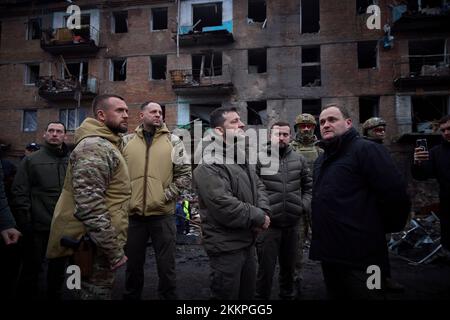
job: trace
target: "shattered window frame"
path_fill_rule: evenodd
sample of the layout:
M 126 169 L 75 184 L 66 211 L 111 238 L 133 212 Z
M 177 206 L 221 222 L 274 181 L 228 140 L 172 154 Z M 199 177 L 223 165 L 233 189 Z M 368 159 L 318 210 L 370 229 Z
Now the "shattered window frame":
M 247 20 L 249 24 L 254 23 L 263 23 L 266 19 L 267 21 L 267 4 L 266 0 L 248 0 L 247 7 Z M 259 11 L 263 11 L 264 9 L 264 13 L 260 18 L 258 14 L 262 13 Z M 263 6 L 265 8 L 260 8 L 259 6 Z
M 28 19 L 27 23 L 27 27 L 26 40 L 37 40 L 41 39 L 42 27 L 42 18 L 38 17 L 34 18 L 32 18 Z
M 151 9 L 151 14 L 150 29 L 152 32 L 155 31 L 163 31 L 168 30 L 168 7 L 157 7 Z M 161 14 L 161 13 L 165 13 L 165 26 L 164 28 L 155 28 L 155 13 L 157 13 L 157 16 Z M 162 24 L 164 24 L 164 23 L 159 22 Z M 157 19 L 161 19 L 161 16 L 160 18 Z
M 113 58 L 115 59 L 110 59 L 110 81 L 116 82 L 125 81 L 126 81 L 127 77 L 127 58 Z M 118 66 L 119 63 L 122 63 L 122 66 Z M 118 72 L 116 77 L 116 71 Z
M 267 55 L 267 48 L 255 48 L 251 49 L 247 49 L 247 70 L 248 74 L 256 74 L 267 73 L 268 66 Z M 265 60 L 264 65 L 257 63 L 253 63 L 255 62 L 264 60 L 263 59 L 263 55 Z M 254 71 L 252 67 L 257 67 L 256 71 Z
M 33 132 L 37 131 L 38 124 L 37 123 L 37 110 L 35 109 L 27 109 L 22 111 L 22 132 Z
M 120 34 L 127 33 L 129 32 L 128 19 L 129 21 L 128 14 L 128 10 L 124 10 L 122 11 L 114 11 L 112 15 L 112 30 L 111 30 L 113 34 Z M 117 31 L 118 23 L 119 23 L 118 19 L 125 19 L 124 24 L 122 27 L 125 26 L 124 31 Z
M 357 65 L 358 69 L 379 69 L 379 42 L 376 40 L 370 40 L 368 41 L 357 41 Z
M 154 55 L 150 56 L 150 80 L 166 80 L 167 78 L 167 55 Z M 159 68 L 164 69 L 164 72 L 155 72 L 155 68 Z M 157 67 L 157 64 L 163 62 L 164 66 L 161 66 Z M 160 74 L 163 76 L 157 77 L 155 78 L 155 74 Z
M 38 80 L 39 79 L 40 71 L 40 64 L 38 63 L 34 63 L 30 64 L 26 64 L 25 67 L 25 75 L 24 84 L 27 86 L 34 86 Z M 35 68 L 37 68 L 37 70 L 32 70 Z
M 363 123 L 370 118 L 375 117 L 379 117 L 380 111 L 380 96 L 359 96 L 358 101 L 359 123 L 361 124 Z
M 264 126 L 268 124 L 267 101 L 268 100 L 258 100 L 256 101 L 247 101 L 247 124 L 250 125 L 264 125 Z

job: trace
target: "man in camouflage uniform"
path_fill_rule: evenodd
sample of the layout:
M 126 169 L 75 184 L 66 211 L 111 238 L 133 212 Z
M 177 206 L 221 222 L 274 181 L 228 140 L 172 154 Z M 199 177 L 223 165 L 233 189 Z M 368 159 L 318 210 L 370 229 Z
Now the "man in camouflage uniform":
M 175 258 L 176 248 L 176 227 L 173 217 L 175 210 L 175 203 L 182 190 L 190 188 L 192 178 L 190 162 L 181 139 L 170 133 L 163 121 L 161 106 L 155 102 L 145 102 L 141 107 L 140 118 L 143 123 L 136 128 L 135 133 L 125 137 L 124 156 L 128 166 L 131 181 L 132 193 L 130 205 L 129 232 L 126 248 L 128 258 L 124 299 L 140 299 L 144 283 L 144 267 L 147 244 L 150 236 L 155 251 L 159 280 L 158 289 L 159 299 L 177 299 L 176 288 Z
M 368 140 L 372 141 L 379 144 L 383 144 L 386 136 L 385 133 L 386 124 L 385 120 L 379 117 L 371 117 L 363 123 L 362 127 L 363 131 L 363 137 Z M 404 286 L 399 283 L 391 277 L 391 273 L 389 260 L 387 260 L 386 265 L 386 271 L 385 286 L 387 291 L 394 292 L 404 292 Z M 391 234 L 387 234 L 385 239 L 389 242 L 391 239 Z
M 373 141 L 377 143 L 383 144 L 383 142 L 385 138 L 385 131 L 386 123 L 382 118 L 378 117 L 372 117 L 365 121 L 362 126 L 363 131 L 363 135 L 365 139 Z
M 296 119 L 296 123 L 294 126 L 296 133 L 295 139 L 291 143 L 292 148 L 301 155 L 306 158 L 309 169 L 312 175 L 314 162 L 323 151 L 322 149 L 316 146 L 317 138 L 314 134 L 314 132 L 316 125 L 316 121 L 313 115 L 305 113 L 297 115 Z M 301 294 L 302 271 L 304 263 L 303 258 L 303 250 L 304 244 L 309 232 L 311 220 L 311 212 L 309 211 L 303 215 L 303 219 L 300 220 L 299 226 L 300 230 L 299 235 L 299 243 L 295 268 L 295 274 L 296 296 L 297 300 Z
M 125 160 L 121 153 L 122 138 L 119 134 L 127 132 L 128 122 L 128 108 L 123 98 L 115 95 L 100 95 L 93 100 L 93 110 L 95 118 L 87 118 L 75 132 L 75 140 L 76 146 L 71 154 L 62 193 L 58 200 L 52 221 L 47 252 L 47 258 L 53 258 L 73 255 L 73 249 L 61 245 L 60 241 L 64 236 L 78 241 L 87 235 L 94 247 L 92 270 L 81 267 L 82 276 L 81 283 L 81 299 L 110 299 L 114 278 L 114 270 L 126 263 L 127 259 L 124 252 L 124 246 L 126 241 L 128 224 L 128 208 L 131 191 L 129 175 Z

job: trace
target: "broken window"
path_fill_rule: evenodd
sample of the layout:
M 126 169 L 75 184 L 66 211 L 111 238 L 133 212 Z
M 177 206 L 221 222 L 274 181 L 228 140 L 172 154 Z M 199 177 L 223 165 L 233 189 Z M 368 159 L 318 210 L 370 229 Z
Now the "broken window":
M 424 133 L 433 133 L 433 122 L 437 121 L 445 115 L 447 114 L 447 110 L 448 96 L 415 96 L 411 98 L 412 110 L 413 132 Z
M 41 30 L 42 22 L 41 18 L 36 18 L 32 19 L 29 19 L 27 25 L 27 40 L 41 39 Z
M 193 78 L 198 81 L 201 76 L 217 76 L 222 75 L 222 52 L 207 52 L 209 53 L 197 54 L 192 54 L 192 66 Z
M 128 11 L 120 11 L 118 12 L 114 12 L 113 15 L 113 33 L 127 33 L 128 31 Z
M 265 48 L 261 49 L 249 49 L 248 52 L 248 73 L 265 73 L 267 70 L 267 50 L 268 49 Z
M 306 113 L 310 114 L 314 116 L 316 120 L 316 123 L 319 123 L 318 119 L 321 112 L 321 99 L 306 99 L 302 100 L 302 113 Z M 320 126 L 316 125 L 314 132 L 314 134 L 318 137 L 320 137 Z
M 189 106 L 190 122 L 192 123 L 197 120 L 201 121 L 202 123 L 205 127 L 209 127 L 210 125 L 210 113 L 214 110 L 222 106 L 219 104 L 210 103 L 208 104 L 190 104 Z
M 110 80 L 113 81 L 125 81 L 126 79 L 126 68 L 127 60 L 125 59 L 115 59 L 111 61 Z
M 59 114 L 59 121 L 63 123 L 68 131 L 73 131 L 83 122 L 87 115 L 87 111 L 86 108 L 78 108 L 80 109 L 72 108 L 69 108 L 65 109 L 60 109 Z
M 377 96 L 361 96 L 363 97 L 359 97 L 359 119 L 360 123 L 364 123 L 367 120 L 372 117 L 378 117 L 379 115 L 379 97 Z
M 307 113 L 317 117 L 320 115 L 321 111 L 321 99 L 306 99 L 302 100 L 302 113 Z
M 167 58 L 166 56 L 152 56 L 151 59 L 151 79 L 156 80 L 161 80 L 166 79 Z
M 202 32 L 204 27 L 221 26 L 222 24 L 222 2 L 218 2 L 216 3 L 209 3 L 205 4 L 193 5 L 193 27 L 194 31 Z
M 321 77 L 320 54 L 320 46 L 315 46 L 313 47 L 302 47 L 302 86 L 308 86 L 312 87 L 321 86 Z
M 63 78 L 66 79 L 73 79 L 79 81 L 84 86 L 88 85 L 87 84 L 88 78 L 88 62 L 70 62 L 65 64 L 65 68 L 63 65 Z
M 267 101 L 263 100 L 264 101 L 248 101 L 247 104 L 247 119 L 248 125 L 267 125 Z
M 39 77 L 40 68 L 39 64 L 29 64 L 31 65 L 26 65 L 25 80 L 25 84 L 34 85 L 38 79 Z
M 378 42 L 376 41 L 362 41 L 357 43 L 358 63 L 358 68 L 360 69 L 373 68 L 377 68 L 377 46 Z
M 409 60 L 410 74 L 414 76 L 421 75 L 430 75 L 438 73 L 437 70 L 441 68 L 445 68 L 445 62 L 444 64 L 445 56 L 445 39 L 434 40 L 412 41 L 409 42 Z
M 320 20 L 320 16 L 319 1 L 315 0 L 301 0 L 301 33 L 316 33 L 320 30 L 320 26 L 319 22 Z
M 37 129 L 37 110 L 23 110 L 22 128 L 23 132 L 29 132 L 36 131 Z
M 264 22 L 266 19 L 266 1 L 264 0 L 248 0 L 248 22 Z
M 374 4 L 374 0 L 356 0 L 356 8 L 357 14 L 365 14 L 367 10 L 367 7 Z
M 168 9 L 166 8 L 152 8 L 152 30 L 163 30 L 167 29 L 168 25 Z

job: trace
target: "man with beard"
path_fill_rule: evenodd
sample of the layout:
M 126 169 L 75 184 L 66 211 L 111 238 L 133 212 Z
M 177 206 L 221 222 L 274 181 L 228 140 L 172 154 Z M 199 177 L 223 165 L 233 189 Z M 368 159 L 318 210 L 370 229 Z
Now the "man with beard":
M 291 143 L 292 149 L 301 155 L 306 159 L 309 168 L 312 176 L 313 170 L 313 166 L 316 159 L 323 153 L 323 149 L 317 146 L 318 139 L 314 134 L 316 126 L 316 120 L 314 116 L 307 113 L 297 115 L 294 128 L 296 133 L 295 139 Z M 299 243 L 297 253 L 297 257 L 295 265 L 295 279 L 296 299 L 300 299 L 301 295 L 301 288 L 303 277 L 303 268 L 305 263 L 304 258 L 303 251 L 305 243 L 308 238 L 311 225 L 311 214 L 310 210 L 307 210 L 298 223 L 299 229 Z
M 124 252 L 124 246 L 126 241 L 128 224 L 128 207 L 131 190 L 127 166 L 121 152 L 122 140 L 119 134 L 127 132 L 128 124 L 128 107 L 121 96 L 106 94 L 97 96 L 93 102 L 93 111 L 95 118 L 87 118 L 75 132 L 75 140 L 76 146 L 71 154 L 63 190 L 56 206 L 52 222 L 47 253 L 48 258 L 62 257 L 72 255 L 75 250 L 60 243 L 62 238 L 76 241 L 83 238 L 85 246 L 94 246 L 91 267 L 85 269 L 81 268 L 82 275 L 81 284 L 81 299 L 110 299 L 114 280 L 114 270 L 126 263 L 127 259 Z
M 361 138 L 352 126 L 352 120 L 344 109 L 334 103 L 326 106 L 322 111 L 319 118 L 322 140 L 321 145 L 325 152 L 315 161 L 312 207 L 312 241 L 310 251 L 310 259 L 321 261 L 323 274 L 329 297 L 333 299 L 376 299 L 384 297 L 386 270 L 386 263 L 388 256 L 385 233 L 403 230 L 410 210 L 410 202 L 406 190 L 406 184 L 385 147 Z M 371 291 L 367 285 L 369 266 L 378 270 L 378 279 L 375 283 L 376 287 Z
M 278 259 L 280 268 L 279 281 L 280 288 L 279 295 L 281 299 L 293 300 L 296 296 L 296 290 L 294 290 L 294 274 L 299 242 L 299 221 L 310 211 L 312 182 L 311 174 L 306 159 L 294 151 L 290 145 L 291 131 L 289 124 L 285 122 L 277 122 L 272 125 L 270 135 L 272 144 L 278 154 L 279 163 L 278 171 L 270 174 L 261 175 L 261 169 L 259 164 L 256 171 L 265 186 L 269 199 L 271 211 L 271 223 L 269 228 L 258 236 L 257 243 L 257 249 L 259 266 L 257 279 L 256 298 L 265 300 L 270 299 L 273 277 L 277 260 Z
M 211 135 L 204 138 L 197 151 L 202 155 L 201 163 L 194 171 L 194 182 L 199 198 L 199 206 L 202 223 L 203 243 L 210 260 L 211 276 L 211 282 L 210 286 L 212 298 L 223 300 L 248 300 L 254 297 L 256 278 L 255 240 L 257 233 L 268 228 L 270 223 L 269 212 L 269 203 L 262 184 L 255 172 L 255 168 L 250 166 L 246 158 L 245 148 L 240 143 L 244 137 L 244 126 L 236 109 L 232 107 L 221 107 L 213 111 L 210 116 Z M 203 150 L 201 146 L 207 142 L 212 143 Z
M 386 122 L 381 118 L 379 117 L 372 117 L 365 121 L 362 126 L 363 131 L 363 135 L 365 139 L 378 143 L 383 144 L 385 137 Z
M 158 289 L 159 299 L 177 300 L 176 287 L 175 258 L 176 248 L 176 227 L 174 223 L 175 203 L 177 198 L 183 190 L 191 188 L 191 167 L 182 140 L 170 133 L 163 121 L 161 106 L 155 102 L 145 102 L 141 107 L 140 117 L 142 124 L 137 127 L 134 133 L 125 137 L 124 157 L 127 163 L 131 181 L 132 193 L 130 206 L 129 233 L 126 248 L 126 253 L 128 258 L 126 276 L 124 299 L 140 299 L 144 283 L 144 267 L 147 244 L 150 236 L 155 252 L 159 282 Z
M 49 122 L 43 135 L 44 143 L 39 150 L 25 157 L 21 162 L 13 182 L 12 191 L 14 195 L 13 205 L 19 230 L 24 234 L 22 242 L 23 248 L 23 262 L 22 271 L 19 278 L 18 296 L 26 298 L 36 298 L 38 293 L 38 278 L 44 262 L 53 213 L 58 199 L 61 193 L 64 182 L 68 160 L 68 148 L 64 142 L 66 137 L 66 128 L 62 122 Z M 50 259 L 48 263 L 47 275 L 48 297 L 53 298 L 58 298 L 64 274 L 65 259 Z

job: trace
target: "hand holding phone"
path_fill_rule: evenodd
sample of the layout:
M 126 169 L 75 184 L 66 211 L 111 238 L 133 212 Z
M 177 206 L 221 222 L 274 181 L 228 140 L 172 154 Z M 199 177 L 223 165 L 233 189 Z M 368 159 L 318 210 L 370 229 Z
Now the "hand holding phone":
M 414 162 L 415 164 L 419 164 L 423 161 L 425 161 L 429 160 L 429 154 L 428 150 L 427 141 L 426 139 L 417 139 L 416 142 L 416 146 L 414 154 Z

